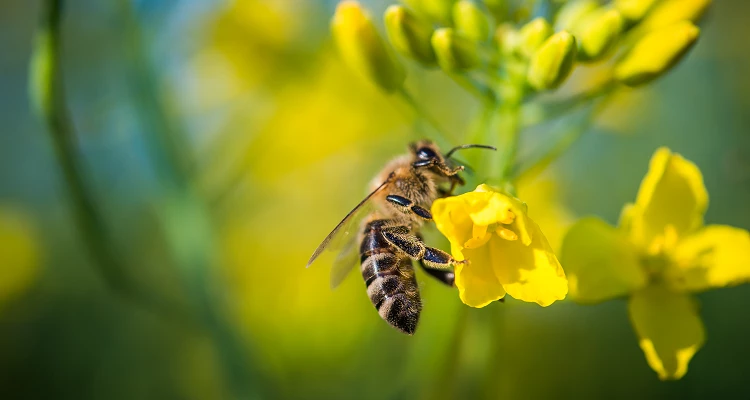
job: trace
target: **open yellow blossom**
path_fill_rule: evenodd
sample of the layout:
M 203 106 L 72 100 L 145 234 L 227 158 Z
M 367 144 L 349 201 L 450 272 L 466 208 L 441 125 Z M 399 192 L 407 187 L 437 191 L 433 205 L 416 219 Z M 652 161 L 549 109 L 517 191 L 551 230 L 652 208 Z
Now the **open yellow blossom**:
M 635 204 L 625 205 L 618 230 L 597 218 L 584 218 L 572 227 L 564 241 L 561 259 L 569 275 L 571 298 L 581 303 L 594 303 L 621 296 L 629 296 L 629 310 L 630 318 L 649 365 L 664 380 L 681 378 L 687 371 L 688 362 L 705 341 L 704 328 L 692 293 L 750 281 L 750 236 L 747 231 L 724 225 L 703 225 L 703 217 L 709 200 L 699 169 L 691 162 L 663 147 L 653 155 L 649 170 L 641 185 Z
M 565 274 L 542 231 L 527 215 L 526 205 L 516 198 L 494 190 L 486 185 L 481 185 L 473 192 L 438 200 L 433 203 L 432 214 L 437 227 L 449 239 L 453 256 L 460 260 L 468 259 L 469 263 L 455 267 L 456 282 L 461 300 L 471 307 L 483 307 L 504 297 L 506 293 L 517 299 L 546 306 L 564 298 L 568 290 Z

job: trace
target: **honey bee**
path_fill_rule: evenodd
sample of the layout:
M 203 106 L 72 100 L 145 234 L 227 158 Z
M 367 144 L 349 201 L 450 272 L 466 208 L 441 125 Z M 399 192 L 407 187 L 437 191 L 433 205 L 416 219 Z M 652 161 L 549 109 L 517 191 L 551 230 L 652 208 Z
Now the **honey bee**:
M 334 289 L 344 279 L 359 257 L 359 261 L 369 297 L 381 317 L 393 327 L 411 336 L 415 332 L 422 306 L 412 261 L 418 261 L 425 272 L 447 285 L 454 286 L 455 277 L 452 267 L 465 261 L 458 261 L 445 251 L 425 245 L 419 233 L 424 223 L 432 220 L 430 209 L 434 199 L 451 195 L 455 187 L 466 182 L 457 174 L 464 170 L 464 166 L 454 166 L 449 157 L 457 150 L 472 148 L 496 149 L 490 146 L 469 144 L 456 147 L 443 155 L 434 143 L 424 140 L 409 145 L 410 152 L 390 161 L 371 183 L 371 191 L 333 230 L 317 248 L 306 265 L 310 267 L 325 249 L 342 250 L 333 263 L 331 275 L 331 285 Z

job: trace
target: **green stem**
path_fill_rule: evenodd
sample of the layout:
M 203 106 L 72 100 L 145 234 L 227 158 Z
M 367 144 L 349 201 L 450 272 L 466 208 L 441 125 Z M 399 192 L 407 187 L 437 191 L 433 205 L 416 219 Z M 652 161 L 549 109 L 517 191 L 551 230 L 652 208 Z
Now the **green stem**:
M 516 83 L 503 87 L 503 102 L 500 106 L 497 113 L 499 128 L 497 132 L 491 132 L 497 135 L 497 139 L 493 141 L 497 145 L 499 153 L 497 157 L 491 157 L 487 170 L 493 177 L 499 177 L 499 182 L 492 182 L 495 183 L 506 184 L 509 180 L 518 151 L 518 147 L 520 130 L 521 106 L 524 94 L 523 86 L 525 81 L 519 77 L 511 81 Z M 492 140 L 492 138 L 488 138 L 488 142 Z
M 170 118 L 173 114 L 158 93 L 158 77 L 147 55 L 144 38 L 131 2 L 127 0 L 121 0 L 120 6 L 127 25 L 132 59 L 136 70 L 131 78 L 142 116 L 146 126 L 150 155 L 159 173 L 160 183 L 165 186 L 162 200 L 159 204 L 167 244 L 172 257 L 191 296 L 192 305 L 215 343 L 229 388 L 234 398 L 252 398 L 270 389 L 258 379 L 261 375 L 252 362 L 251 349 L 246 348 L 238 337 L 226 315 L 226 306 L 213 291 L 217 284 L 214 222 L 208 208 L 191 171 L 192 166 L 187 144 L 176 120 Z
M 62 0 L 48 0 L 44 3 L 41 24 L 38 32 L 31 74 L 31 97 L 36 100 L 36 106 L 46 123 L 55 154 L 65 181 L 75 221 L 88 251 L 105 283 L 118 296 L 142 308 L 178 323 L 190 325 L 194 323 L 191 317 L 180 307 L 141 289 L 127 273 L 125 266 L 117 254 L 111 237 L 106 228 L 92 192 L 85 176 L 82 158 L 77 156 L 75 131 L 67 108 L 60 65 L 61 41 Z

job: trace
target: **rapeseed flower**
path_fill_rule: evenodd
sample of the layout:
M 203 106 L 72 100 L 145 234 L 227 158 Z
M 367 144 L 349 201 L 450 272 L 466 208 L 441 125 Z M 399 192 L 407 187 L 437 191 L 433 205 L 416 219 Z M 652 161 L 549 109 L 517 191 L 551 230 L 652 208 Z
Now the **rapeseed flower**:
M 565 274 L 545 236 L 535 222 L 528 217 L 526 205 L 516 198 L 485 185 L 481 185 L 473 192 L 434 201 L 431 211 L 437 227 L 450 240 L 452 255 L 459 260 L 469 260 L 469 264 L 460 264 L 455 267 L 456 282 L 462 302 L 473 307 L 483 307 L 504 297 L 506 293 L 517 299 L 546 306 L 564 298 L 568 290 Z
M 619 228 L 614 228 L 597 218 L 584 218 L 574 225 L 564 240 L 561 259 L 569 276 L 571 298 L 582 303 L 595 303 L 627 295 L 630 318 L 649 365 L 663 380 L 680 378 L 686 373 L 689 361 L 705 341 L 704 329 L 693 293 L 750 281 L 750 235 L 745 230 L 723 225 L 702 225 L 708 202 L 708 195 L 703 183 L 701 172 L 694 164 L 666 148 L 661 148 L 653 155 L 649 170 L 641 185 L 636 201 L 623 209 Z

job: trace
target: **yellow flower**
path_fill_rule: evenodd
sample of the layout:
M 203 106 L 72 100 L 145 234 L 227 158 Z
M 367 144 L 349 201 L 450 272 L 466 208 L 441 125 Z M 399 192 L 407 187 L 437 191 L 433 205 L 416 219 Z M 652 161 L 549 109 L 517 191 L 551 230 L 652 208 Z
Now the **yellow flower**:
M 649 170 L 641 185 L 635 204 L 625 205 L 618 230 L 597 218 L 585 218 L 571 228 L 564 241 L 561 259 L 569 276 L 571 297 L 581 303 L 594 303 L 621 296 L 629 296 L 629 312 L 632 323 L 648 362 L 662 380 L 681 378 L 687 371 L 687 364 L 706 339 L 696 303 L 691 294 L 709 289 L 742 283 L 750 279 L 750 236 L 747 231 L 729 226 L 717 225 L 703 226 L 703 217 L 709 200 L 699 169 L 690 162 L 662 147 L 653 155 Z
M 527 215 L 526 205 L 516 198 L 494 190 L 486 185 L 481 185 L 473 192 L 438 200 L 433 203 L 432 212 L 437 228 L 450 240 L 453 257 L 460 260 L 469 259 L 469 264 L 455 266 L 456 282 L 461 300 L 471 307 L 483 307 L 504 297 L 506 293 L 517 299 L 546 306 L 564 298 L 568 290 L 565 275 L 553 251 L 541 230 Z

